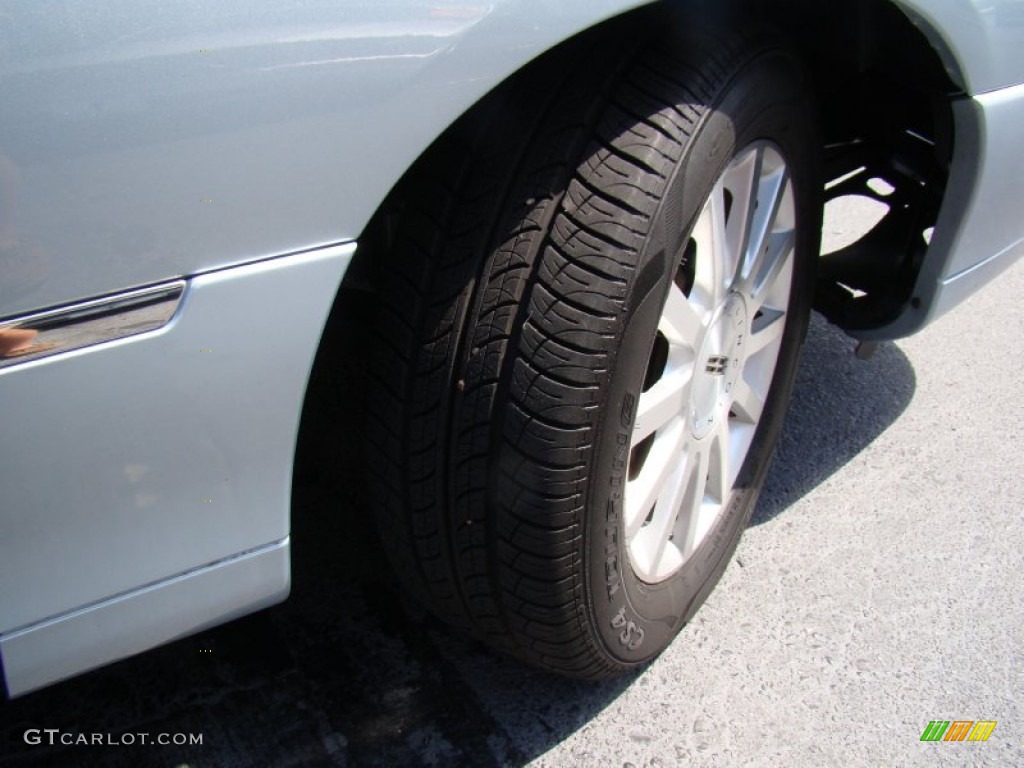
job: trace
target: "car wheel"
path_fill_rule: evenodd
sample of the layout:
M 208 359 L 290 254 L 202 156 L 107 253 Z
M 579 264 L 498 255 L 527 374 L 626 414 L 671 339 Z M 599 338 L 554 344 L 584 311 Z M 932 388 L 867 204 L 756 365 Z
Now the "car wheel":
M 602 31 L 521 74 L 450 131 L 402 183 L 368 241 L 377 260 L 381 312 L 371 383 L 370 461 L 384 546 L 409 588 L 441 617 L 493 646 L 548 670 L 593 679 L 614 675 L 652 658 L 667 646 L 718 581 L 752 512 L 779 434 L 807 321 L 820 218 L 816 135 L 799 60 L 770 33 L 657 37 L 621 28 Z

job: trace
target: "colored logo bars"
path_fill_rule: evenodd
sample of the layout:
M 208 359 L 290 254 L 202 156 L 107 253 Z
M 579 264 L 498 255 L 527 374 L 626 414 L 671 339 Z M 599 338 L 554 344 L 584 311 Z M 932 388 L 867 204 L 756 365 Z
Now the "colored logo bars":
M 921 741 L 987 741 L 997 724 L 997 721 L 930 721 L 920 738 Z

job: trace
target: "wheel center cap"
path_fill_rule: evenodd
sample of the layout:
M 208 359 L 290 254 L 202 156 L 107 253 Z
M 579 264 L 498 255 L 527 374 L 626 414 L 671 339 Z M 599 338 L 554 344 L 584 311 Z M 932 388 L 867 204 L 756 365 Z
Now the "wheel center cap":
M 696 439 L 703 439 L 713 430 L 718 419 L 726 417 L 731 403 L 733 390 L 742 369 L 744 350 L 749 328 L 745 300 L 738 294 L 732 294 L 723 305 L 709 327 L 697 360 L 691 397 L 691 414 L 692 433 Z

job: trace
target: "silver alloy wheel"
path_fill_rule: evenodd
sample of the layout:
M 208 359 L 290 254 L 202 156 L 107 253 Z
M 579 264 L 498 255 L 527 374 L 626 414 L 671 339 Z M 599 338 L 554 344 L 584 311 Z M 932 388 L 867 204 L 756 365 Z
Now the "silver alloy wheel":
M 681 265 L 663 309 L 643 391 L 638 400 L 625 497 L 625 536 L 632 568 L 641 581 L 657 584 L 674 574 L 698 548 L 726 508 L 760 420 L 779 357 L 792 286 L 796 219 L 793 190 L 786 163 L 776 145 L 761 140 L 742 149 L 718 179 L 696 222 Z

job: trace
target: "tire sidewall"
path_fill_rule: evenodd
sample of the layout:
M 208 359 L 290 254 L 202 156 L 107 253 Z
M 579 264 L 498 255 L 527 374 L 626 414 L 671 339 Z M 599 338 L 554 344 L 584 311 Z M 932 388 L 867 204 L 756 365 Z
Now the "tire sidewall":
M 640 664 L 662 651 L 700 606 L 724 570 L 752 513 L 785 415 L 809 311 L 812 270 L 821 216 L 816 215 L 817 148 L 799 64 L 784 48 L 766 48 L 750 56 L 735 72 L 685 147 L 656 214 L 632 282 L 615 359 L 598 428 L 584 542 L 592 620 L 605 649 L 619 664 Z M 769 140 L 780 149 L 790 169 L 796 202 L 797 236 L 793 289 L 780 354 L 762 417 L 728 505 L 698 549 L 672 577 L 656 585 L 645 584 L 634 575 L 625 546 L 623 505 L 629 450 L 638 399 L 662 307 L 685 241 L 715 182 L 738 151 L 758 140 Z

